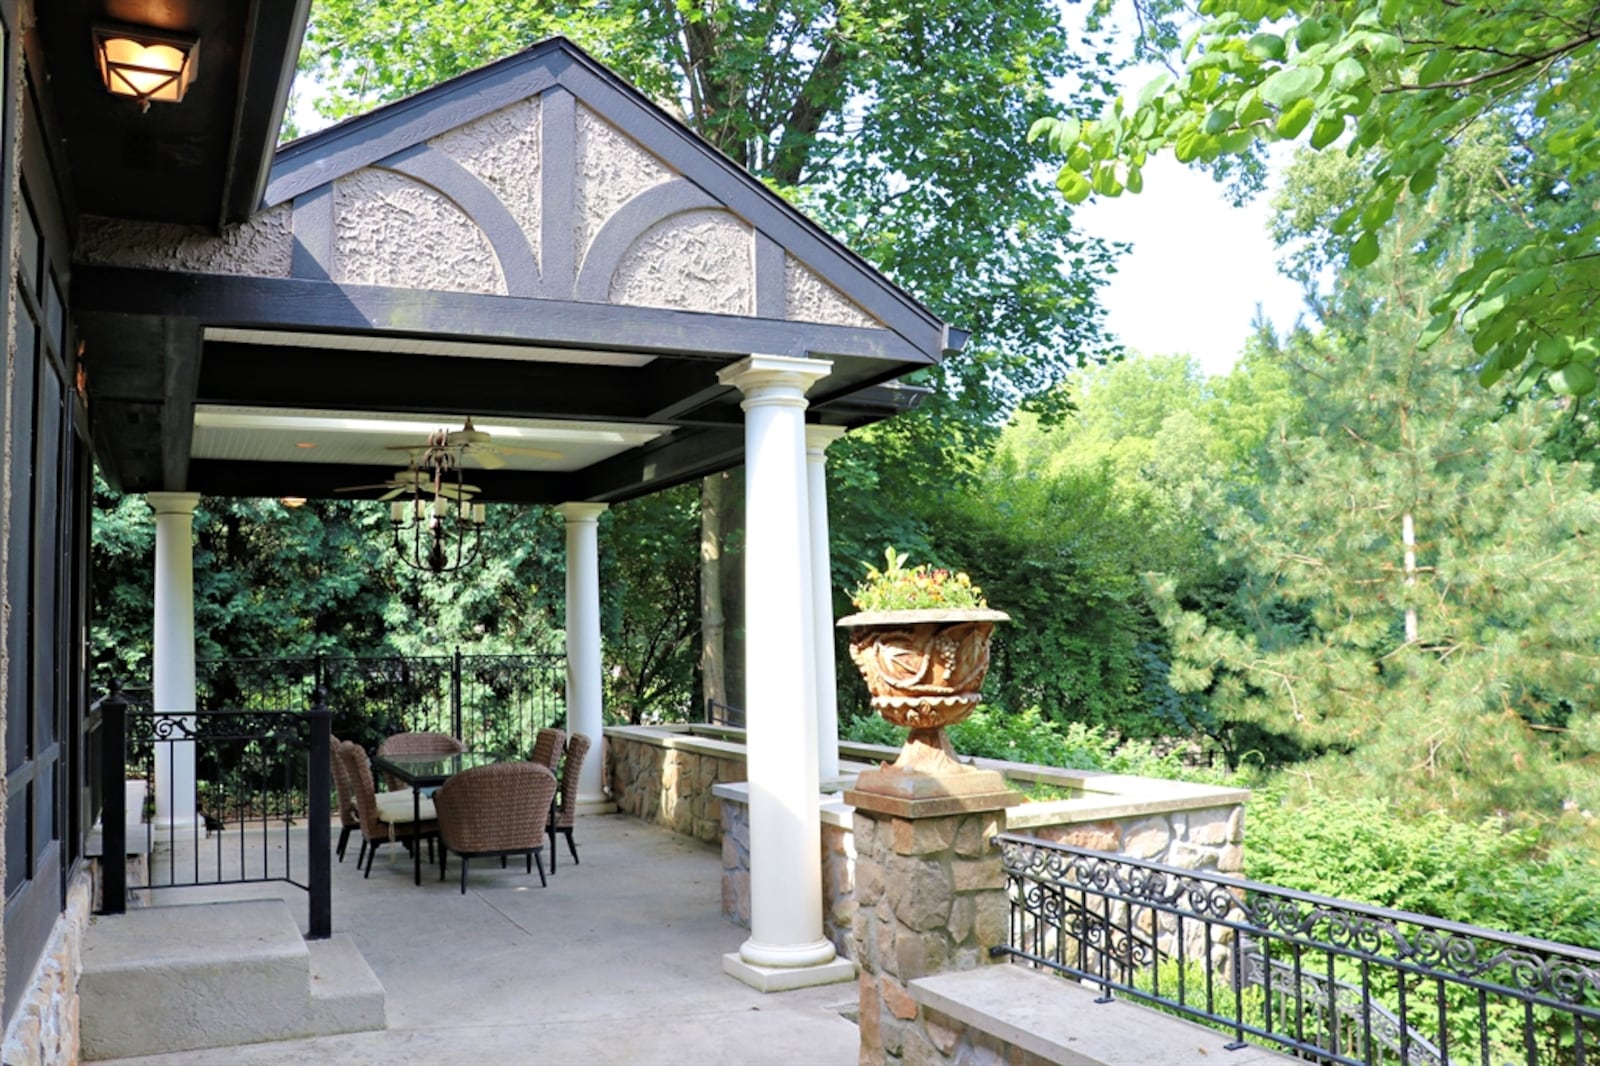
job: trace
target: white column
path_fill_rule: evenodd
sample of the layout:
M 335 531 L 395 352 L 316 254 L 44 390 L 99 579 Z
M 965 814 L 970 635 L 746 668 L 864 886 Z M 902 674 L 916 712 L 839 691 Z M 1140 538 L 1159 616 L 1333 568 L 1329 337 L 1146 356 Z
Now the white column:
M 156 712 L 183 716 L 183 728 L 174 735 L 192 735 L 195 726 L 196 684 L 194 621 L 192 519 L 200 495 L 186 492 L 158 492 L 146 494 L 156 522 L 153 646 L 153 708 Z M 194 744 L 186 743 L 165 744 L 158 740 L 155 746 L 155 823 L 162 829 L 193 831 L 196 825 L 196 784 Z
M 608 507 L 602 503 L 568 502 L 555 508 L 565 521 L 566 539 L 566 624 L 568 732 L 585 734 L 592 743 L 579 775 L 579 812 L 587 813 L 609 809 L 603 786 L 603 745 L 601 633 L 598 558 L 598 518 Z
M 742 391 L 745 416 L 746 508 L 745 551 L 747 764 L 749 799 L 751 934 L 736 955 L 725 956 L 724 970 L 765 991 L 850 978 L 854 969 L 822 934 L 821 857 L 813 657 L 806 651 L 813 638 L 804 418 L 806 389 L 832 367 L 825 361 L 756 354 L 720 372 L 719 380 Z
M 830 542 L 826 482 L 826 448 L 847 431 L 841 427 L 809 425 L 805 427 L 811 555 L 810 572 L 813 604 L 815 696 L 819 780 L 826 781 L 839 775 L 837 692 L 836 688 Z

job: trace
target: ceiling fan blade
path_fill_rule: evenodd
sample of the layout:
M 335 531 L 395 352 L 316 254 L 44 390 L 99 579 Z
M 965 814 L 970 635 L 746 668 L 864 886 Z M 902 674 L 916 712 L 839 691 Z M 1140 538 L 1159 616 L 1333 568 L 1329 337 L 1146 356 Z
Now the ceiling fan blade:
M 506 461 L 497 454 L 498 449 L 482 446 L 474 446 L 465 450 L 464 455 L 481 465 L 484 469 L 493 470 L 502 468 L 507 465 Z
M 565 457 L 565 453 L 558 451 L 547 449 L 510 445 L 494 444 L 491 449 L 504 455 L 519 456 L 551 460 L 557 460 Z
M 405 486 L 401 486 L 392 489 L 388 492 L 378 497 L 379 502 L 389 501 L 405 494 L 409 488 Z
M 391 481 L 380 483 L 339 487 L 333 490 L 339 493 L 361 491 L 383 488 L 393 488 L 395 484 Z

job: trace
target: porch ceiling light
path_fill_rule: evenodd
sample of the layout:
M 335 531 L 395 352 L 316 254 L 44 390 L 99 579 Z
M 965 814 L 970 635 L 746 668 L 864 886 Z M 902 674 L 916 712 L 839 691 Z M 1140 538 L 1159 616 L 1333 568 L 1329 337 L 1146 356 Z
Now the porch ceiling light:
M 97 23 L 93 28 L 95 55 L 102 81 L 110 93 L 135 98 L 147 111 L 150 101 L 180 102 L 196 74 L 199 39 L 193 35 L 116 23 Z

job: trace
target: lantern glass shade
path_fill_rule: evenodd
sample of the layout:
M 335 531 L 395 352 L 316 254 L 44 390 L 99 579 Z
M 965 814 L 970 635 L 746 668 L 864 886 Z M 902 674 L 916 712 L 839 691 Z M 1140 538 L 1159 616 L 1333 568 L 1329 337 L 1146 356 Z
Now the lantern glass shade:
M 110 93 L 135 98 L 148 106 L 149 101 L 176 102 L 182 100 L 194 76 L 197 65 L 198 41 L 195 37 L 133 27 L 99 25 L 94 30 L 96 56 L 102 81 Z

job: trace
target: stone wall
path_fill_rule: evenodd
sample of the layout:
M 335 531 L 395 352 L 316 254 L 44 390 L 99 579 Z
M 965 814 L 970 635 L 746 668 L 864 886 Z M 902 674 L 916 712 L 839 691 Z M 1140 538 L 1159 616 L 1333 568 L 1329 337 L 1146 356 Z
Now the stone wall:
M 861 1053 L 862 1065 L 954 1062 L 957 1050 L 970 1056 L 979 1049 L 959 1031 L 924 1013 L 909 985 L 913 980 L 944 972 L 973 970 L 991 963 L 989 948 L 1007 941 L 1009 909 L 1000 857 L 988 841 L 1000 828 L 1000 811 L 981 810 L 929 817 L 905 817 L 857 807 L 854 820 L 857 907 L 852 934 L 853 958 L 858 965 Z
M 1114 853 L 1186 869 L 1207 870 L 1233 875 L 1242 874 L 1244 810 L 1243 804 L 1131 815 L 1080 822 L 1034 825 L 1010 830 L 1055 843 Z M 1017 821 L 1024 821 L 1025 810 L 1019 813 Z
M 1241 874 L 1245 791 L 1118 776 L 1098 782 L 1107 792 L 1088 792 L 1073 800 L 1016 804 L 999 815 L 1002 829 L 1058 843 L 1115 853 L 1183 868 Z M 857 844 L 853 834 L 853 808 L 832 795 L 821 797 L 823 932 L 842 956 L 856 960 L 850 932 L 858 906 Z M 748 787 L 742 783 L 713 787 L 720 813 L 723 856 L 722 917 L 745 928 L 750 928 Z
M 1 1056 L 6 1066 L 63 1066 L 79 1062 L 79 998 L 77 989 L 81 966 L 82 940 L 89 921 L 94 890 L 92 876 L 87 868 L 80 868 L 69 885 L 66 908 L 43 952 L 30 984 L 5 1035 Z
M 705 842 L 716 843 L 723 835 L 722 801 L 712 792 L 715 784 L 746 781 L 746 764 L 742 744 L 690 733 L 688 727 L 614 727 L 606 729 L 611 797 L 621 811 Z
M 821 850 L 823 933 L 841 957 L 854 959 L 851 932 L 857 909 L 855 897 L 856 853 L 852 824 L 853 810 L 845 803 L 825 797 L 822 805 Z M 714 790 L 720 802 L 722 833 L 722 917 L 746 929 L 751 928 L 748 788 L 742 782 L 719 785 Z

